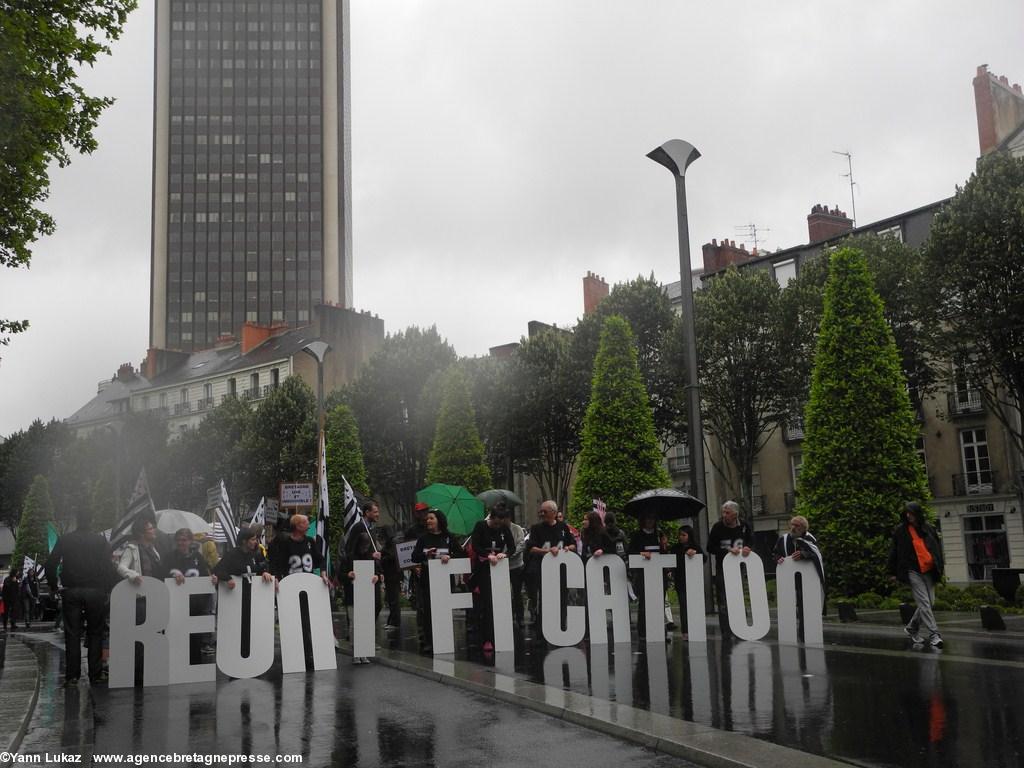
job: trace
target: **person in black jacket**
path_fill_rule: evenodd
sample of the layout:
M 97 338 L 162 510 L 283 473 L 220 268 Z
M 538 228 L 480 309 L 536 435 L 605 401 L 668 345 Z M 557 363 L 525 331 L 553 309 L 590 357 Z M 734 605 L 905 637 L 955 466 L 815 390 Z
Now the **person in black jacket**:
M 532 526 L 529 533 L 526 569 L 526 578 L 532 589 L 528 587 L 536 597 L 536 610 L 533 618 L 535 626 L 538 630 L 542 627 L 543 604 L 541 584 L 542 563 L 545 556 L 557 557 L 562 550 L 576 551 L 576 540 L 564 521 L 558 521 L 558 507 L 554 500 L 545 500 L 540 507 L 541 521 Z M 564 615 L 567 605 L 566 596 L 563 592 L 561 604 Z
M 723 567 L 724 560 L 727 555 L 740 555 L 745 558 L 750 554 L 753 535 L 749 527 L 739 519 L 739 506 L 734 500 L 723 503 L 721 510 L 721 519 L 713 525 L 709 533 L 707 548 L 708 555 L 714 558 L 715 566 L 715 581 L 720 629 L 724 638 L 730 638 L 734 636 L 729 625 L 724 582 Z
M 809 522 L 803 515 L 797 515 L 790 519 L 790 532 L 779 537 L 774 546 L 772 554 L 779 566 L 787 558 L 810 561 L 814 566 L 821 586 L 823 616 L 825 609 L 825 591 L 823 559 L 815 537 L 809 531 Z M 796 593 L 796 603 L 798 626 L 798 640 L 804 641 L 804 586 L 801 580 Z
M 702 562 L 705 554 L 697 541 L 694 529 L 688 525 L 681 525 L 677 533 L 677 542 L 670 547 L 669 553 L 675 555 L 677 564 L 673 572 L 674 580 L 680 611 L 680 626 L 682 635 L 685 640 L 688 633 L 688 621 L 686 603 L 686 582 L 685 559 L 700 556 Z
M 317 569 L 321 569 L 321 577 L 324 583 L 329 583 L 329 576 L 324 568 L 322 553 L 322 541 L 320 537 L 311 538 L 307 535 L 310 525 L 310 519 L 304 514 L 294 514 L 289 520 L 289 531 L 278 534 L 272 541 L 268 550 L 268 559 L 271 573 L 279 580 L 293 573 L 311 573 Z
M 482 650 L 489 653 L 494 650 L 493 605 L 490 569 L 500 561 L 514 554 L 517 545 L 509 527 L 510 511 L 506 508 L 495 508 L 487 518 L 478 522 L 472 532 L 470 539 L 474 554 L 473 558 L 471 583 L 473 591 L 477 627 L 483 641 Z
M 213 570 L 213 574 L 217 577 L 218 583 L 232 590 L 237 586 L 236 576 L 252 577 L 259 575 L 264 582 L 272 582 L 274 578 L 269 569 L 269 564 L 258 548 L 260 527 L 255 525 L 250 527 L 242 527 L 238 534 L 236 547 L 226 553 Z
M 665 553 L 667 549 L 667 543 L 664 536 L 657 526 L 657 516 L 652 513 L 646 512 L 640 515 L 638 530 L 630 537 L 628 550 L 628 554 L 638 554 L 649 560 L 653 554 Z M 634 592 L 638 599 L 639 609 L 637 623 L 637 631 L 640 638 L 646 638 L 645 605 L 645 585 L 642 571 L 634 571 L 632 580 Z M 664 603 L 664 592 L 660 597 Z
M 417 564 L 416 569 L 417 588 L 420 599 L 417 604 L 417 624 L 419 631 L 421 648 L 426 652 L 432 651 L 432 614 L 430 600 L 430 587 L 428 561 L 436 558 L 445 564 L 453 557 L 462 557 L 463 553 L 458 541 L 449 533 L 446 516 L 437 509 L 429 509 L 424 519 L 425 532 L 417 538 L 415 548 L 411 555 L 412 561 Z
M 943 561 L 941 544 L 935 529 L 926 522 L 923 508 L 916 501 L 905 504 L 902 523 L 894 529 L 888 562 L 888 568 L 892 577 L 910 585 L 917 608 L 910 622 L 903 629 L 916 646 L 924 642 L 919 633 L 922 624 L 929 633 L 929 643 L 936 648 L 943 648 L 943 642 L 936 623 L 933 610 L 935 583 L 942 577 Z
M 201 577 L 209 577 L 214 587 L 218 582 L 217 576 L 211 575 L 205 559 L 194 545 L 194 535 L 188 527 L 176 531 L 174 535 L 175 548 L 165 556 L 165 562 L 169 575 L 174 578 L 176 585 L 181 586 L 186 578 Z M 200 657 L 203 652 L 215 652 L 211 635 L 195 633 L 190 636 L 190 649 L 191 663 L 200 663 Z M 192 615 L 206 615 L 212 612 L 212 595 L 192 595 L 190 599 L 190 611 Z
M 81 674 L 82 620 L 84 615 L 88 650 L 88 671 L 90 682 L 94 684 L 105 680 L 106 674 L 102 667 L 102 640 L 106 622 L 107 603 L 111 589 L 118 579 L 108 542 L 102 535 L 90 532 L 91 515 L 86 508 L 78 508 L 76 530 L 59 538 L 45 564 L 46 577 L 53 595 L 58 591 L 58 568 L 62 585 L 62 607 L 65 636 L 65 685 L 75 685 Z

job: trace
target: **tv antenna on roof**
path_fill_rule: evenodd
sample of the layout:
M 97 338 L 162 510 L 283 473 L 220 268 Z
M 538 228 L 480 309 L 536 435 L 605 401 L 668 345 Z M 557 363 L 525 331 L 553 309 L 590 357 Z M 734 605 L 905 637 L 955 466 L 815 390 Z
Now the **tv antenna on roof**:
M 851 210 L 854 229 L 856 226 L 856 209 L 854 195 L 854 189 L 855 183 L 852 170 L 852 154 L 848 151 L 831 151 L 835 154 L 846 157 L 848 164 L 848 174 L 839 174 L 845 178 L 849 178 L 850 189 L 851 193 Z
M 760 240 L 759 233 L 771 232 L 771 228 L 760 227 L 753 222 L 748 224 L 735 226 L 734 230 L 745 234 L 744 240 L 752 243 L 754 251 L 758 250 Z

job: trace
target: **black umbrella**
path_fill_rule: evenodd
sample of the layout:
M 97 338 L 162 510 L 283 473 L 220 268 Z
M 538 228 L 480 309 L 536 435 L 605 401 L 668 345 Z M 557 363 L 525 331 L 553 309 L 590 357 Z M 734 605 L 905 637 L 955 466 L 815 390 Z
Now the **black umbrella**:
M 639 519 L 644 514 L 649 512 L 655 514 L 658 520 L 664 521 L 696 517 L 705 506 L 704 502 L 682 491 L 671 488 L 658 488 L 641 492 L 624 505 L 623 511 Z

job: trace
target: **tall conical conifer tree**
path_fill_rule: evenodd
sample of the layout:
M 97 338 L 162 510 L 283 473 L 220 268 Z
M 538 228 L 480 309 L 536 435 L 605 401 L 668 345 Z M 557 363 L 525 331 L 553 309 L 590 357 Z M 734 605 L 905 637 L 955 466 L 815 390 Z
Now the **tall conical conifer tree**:
M 620 510 L 631 497 L 643 490 L 670 486 L 670 479 L 664 465 L 655 434 L 651 405 L 637 363 L 637 354 L 629 324 L 622 317 L 614 315 L 605 320 L 598 353 L 595 359 L 590 400 L 584 421 L 582 450 L 571 502 L 571 517 L 577 523 L 591 510 L 594 497 L 602 499 L 610 510 Z
M 885 592 L 888 588 L 886 565 L 890 536 L 906 501 L 928 502 L 926 475 L 915 448 L 919 430 L 914 416 L 893 335 L 883 319 L 883 308 L 862 253 L 848 248 L 832 253 L 825 291 L 823 315 L 815 358 L 810 396 L 805 415 L 805 431 L 798 511 L 808 517 L 824 555 L 829 592 L 850 596 L 866 591 Z

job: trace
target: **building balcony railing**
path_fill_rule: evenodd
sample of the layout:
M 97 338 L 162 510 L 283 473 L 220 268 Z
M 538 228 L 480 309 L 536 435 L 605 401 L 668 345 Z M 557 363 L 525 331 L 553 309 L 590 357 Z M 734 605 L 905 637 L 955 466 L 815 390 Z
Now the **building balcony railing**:
M 789 491 L 784 493 L 784 504 L 786 513 L 791 514 L 795 511 L 798 495 L 796 491 Z
M 208 409 L 212 409 L 214 406 L 214 398 L 213 397 L 201 399 L 196 403 L 196 409 L 200 411 L 204 411 Z
M 981 413 L 984 409 L 984 405 L 980 389 L 971 389 L 963 389 L 947 392 L 947 398 L 948 412 L 951 417 Z
M 804 439 L 803 419 L 799 419 L 790 424 L 784 425 L 783 430 L 783 442 L 790 443 L 800 441 Z
M 671 474 L 690 472 L 690 463 L 688 457 L 669 457 L 667 461 L 668 465 L 668 469 Z
M 753 515 L 760 515 L 767 514 L 767 510 L 766 497 L 763 495 L 752 496 L 751 503 L 751 510 Z
M 241 396 L 243 400 L 249 401 L 262 399 L 264 395 L 262 390 L 258 387 L 250 389 L 243 390 Z
M 173 409 L 173 414 L 176 416 L 185 415 L 191 413 L 191 403 L 187 401 L 185 402 L 181 402 L 174 404 Z
M 955 496 L 982 495 L 990 495 L 997 492 L 997 476 L 995 471 L 987 470 L 970 473 L 953 475 L 952 482 Z

